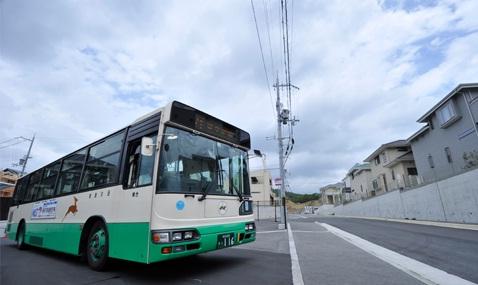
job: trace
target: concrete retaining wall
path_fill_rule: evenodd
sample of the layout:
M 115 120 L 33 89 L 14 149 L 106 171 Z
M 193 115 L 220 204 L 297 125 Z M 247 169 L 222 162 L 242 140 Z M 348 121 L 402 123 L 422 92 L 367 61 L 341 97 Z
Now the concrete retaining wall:
M 478 168 L 471 171 L 437 182 L 413 189 L 405 191 L 396 190 L 376 197 L 365 200 L 359 200 L 348 204 L 336 206 L 326 205 L 319 207 L 319 215 L 336 215 L 366 217 L 397 218 L 465 223 L 473 223 L 478 224 Z

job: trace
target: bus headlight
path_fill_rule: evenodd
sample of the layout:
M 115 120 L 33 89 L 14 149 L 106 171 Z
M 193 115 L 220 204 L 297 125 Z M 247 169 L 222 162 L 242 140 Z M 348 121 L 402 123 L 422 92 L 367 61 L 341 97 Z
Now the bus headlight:
M 177 229 L 175 230 L 153 230 L 152 233 L 152 241 L 155 243 L 168 243 L 188 241 L 199 240 L 200 236 L 199 232 L 195 229 L 189 229 L 183 230 Z
M 191 231 L 188 231 L 184 232 L 184 238 L 185 240 L 192 239 L 193 237 L 193 232 Z
M 172 236 L 172 240 L 174 241 L 178 241 L 182 240 L 182 233 L 180 232 L 174 232 Z
M 170 241 L 170 237 L 169 232 L 153 232 L 152 236 L 153 238 L 153 242 L 156 243 L 169 243 Z
M 255 224 L 253 223 L 248 223 L 245 225 L 245 229 L 246 231 L 250 231 L 255 230 Z

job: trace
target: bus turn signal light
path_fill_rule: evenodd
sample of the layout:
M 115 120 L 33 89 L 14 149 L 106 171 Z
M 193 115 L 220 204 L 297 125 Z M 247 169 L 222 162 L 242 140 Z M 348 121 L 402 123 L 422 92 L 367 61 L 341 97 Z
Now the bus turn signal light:
M 170 247 L 163 247 L 161 251 L 162 254 L 170 254 L 172 252 L 172 248 Z
M 167 232 L 153 232 L 152 236 L 153 238 L 153 242 L 156 243 L 168 243 L 170 242 L 169 233 Z

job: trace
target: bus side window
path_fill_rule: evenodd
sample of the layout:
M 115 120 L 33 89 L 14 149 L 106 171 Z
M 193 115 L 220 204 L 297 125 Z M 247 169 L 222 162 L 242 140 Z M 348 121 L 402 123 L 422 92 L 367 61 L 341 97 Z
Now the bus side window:
M 85 158 L 86 154 L 86 149 L 83 149 L 64 159 L 61 168 L 57 185 L 56 186 L 56 194 L 60 195 L 73 192 L 77 192 L 76 191 L 79 185 L 79 181 Z
M 156 148 L 153 148 L 153 156 L 145 156 L 141 155 L 141 137 L 140 139 L 132 141 L 128 143 L 128 150 L 126 158 L 124 186 L 127 188 L 131 188 L 135 187 L 144 186 L 152 184 L 153 171 L 154 165 Z M 156 144 L 157 134 L 147 136 L 153 138 L 153 144 Z
M 29 176 L 25 176 L 27 177 L 24 177 L 18 181 L 16 186 L 13 198 L 13 205 L 17 205 L 23 202 L 25 195 L 26 189 L 28 184 Z
M 39 169 L 41 170 L 38 170 L 32 174 L 31 174 L 27 188 L 26 196 L 25 198 L 25 202 L 28 202 L 36 200 L 40 186 L 42 176 L 43 172 L 43 169 Z
M 98 187 L 119 182 L 118 180 L 120 158 L 124 137 L 125 132 L 123 131 L 103 140 L 90 148 L 80 188 L 84 190 L 89 188 Z
M 61 164 L 61 161 L 58 162 L 53 164 L 46 167 L 44 172 L 40 190 L 38 196 L 39 199 L 44 199 L 52 197 L 54 193 L 55 182 L 59 172 Z

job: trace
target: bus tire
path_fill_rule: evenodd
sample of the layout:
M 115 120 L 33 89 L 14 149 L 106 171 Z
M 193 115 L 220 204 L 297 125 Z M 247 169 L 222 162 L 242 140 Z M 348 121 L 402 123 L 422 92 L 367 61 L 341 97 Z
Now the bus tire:
M 23 250 L 27 248 L 27 244 L 25 242 L 25 224 L 23 221 L 19 226 L 18 228 L 16 240 L 16 247 L 21 250 Z
M 88 236 L 86 247 L 86 255 L 88 264 L 92 269 L 97 271 L 101 271 L 105 270 L 108 260 L 109 247 L 107 230 L 105 224 L 101 221 L 96 221 L 91 228 L 90 232 Z

